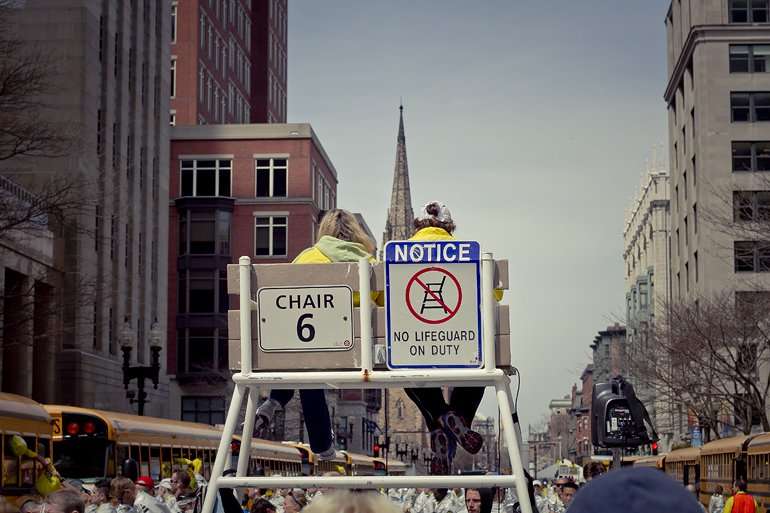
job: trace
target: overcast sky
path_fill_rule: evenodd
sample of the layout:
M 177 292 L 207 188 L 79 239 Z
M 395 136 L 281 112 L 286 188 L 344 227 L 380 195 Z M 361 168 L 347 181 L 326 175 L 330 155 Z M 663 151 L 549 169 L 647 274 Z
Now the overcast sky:
M 639 189 L 640 178 L 653 147 L 666 141 L 666 110 L 662 99 L 666 77 L 664 18 L 669 0 L 480 0 L 289 0 L 288 122 L 310 122 L 339 172 L 338 206 L 362 213 L 379 241 L 385 223 L 394 167 L 399 99 L 403 96 L 410 177 L 415 214 L 427 200 L 443 200 L 452 210 L 460 238 L 479 240 L 484 248 L 510 261 L 511 289 L 506 296 L 511 308 L 513 358 L 523 377 L 519 406 L 524 429 L 547 413 L 548 400 L 568 394 L 590 358 L 590 344 L 597 331 L 622 318 L 624 297 L 622 246 L 624 212 Z M 487 416 L 496 410 L 489 392 L 481 408 Z

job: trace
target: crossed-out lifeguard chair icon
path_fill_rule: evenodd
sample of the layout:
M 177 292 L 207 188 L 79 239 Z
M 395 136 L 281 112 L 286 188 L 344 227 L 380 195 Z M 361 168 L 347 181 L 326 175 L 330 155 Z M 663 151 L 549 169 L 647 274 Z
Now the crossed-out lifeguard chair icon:
M 310 264 L 251 264 L 249 257 L 241 257 L 238 264 L 228 265 L 228 293 L 239 295 L 239 309 L 229 311 L 229 356 L 235 385 L 203 507 L 202 513 L 212 513 L 219 488 L 257 487 L 262 488 L 398 488 L 511 487 L 519 498 L 529 497 L 520 448 L 521 436 L 510 386 L 510 375 L 517 371 L 511 366 L 508 307 L 495 302 L 495 289 L 508 289 L 507 261 L 494 261 L 490 253 L 484 253 L 480 260 L 479 316 L 482 338 L 480 359 L 476 368 L 388 368 L 383 353 L 391 322 L 384 309 L 365 299 L 387 289 L 384 264 L 371 264 L 366 258 L 356 263 Z M 509 455 L 512 471 L 511 475 L 465 475 L 431 476 L 397 475 L 373 476 L 280 476 L 260 477 L 247 475 L 250 448 L 260 387 L 291 389 L 314 388 L 371 388 L 418 387 L 428 385 L 493 386 L 499 407 L 503 439 Z M 244 396 L 247 402 L 236 477 L 222 477 L 231 441 L 236 430 Z M 423 298 L 420 313 L 437 308 L 443 309 L 446 277 L 431 283 Z M 528 500 L 520 500 L 522 512 L 533 513 Z

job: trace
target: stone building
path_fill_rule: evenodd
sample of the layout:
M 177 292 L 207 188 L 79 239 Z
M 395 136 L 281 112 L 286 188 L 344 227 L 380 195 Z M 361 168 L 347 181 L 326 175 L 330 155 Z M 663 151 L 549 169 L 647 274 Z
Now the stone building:
M 625 363 L 625 358 L 626 328 L 617 323 L 612 326 L 608 326 L 606 330 L 600 331 L 594 339 L 591 345 L 593 356 L 593 373 L 592 378 L 594 383 L 599 383 L 608 382 L 611 378 L 624 374 L 626 370 Z
M 131 364 L 150 364 L 150 329 L 156 320 L 165 328 L 168 179 L 168 145 L 170 0 L 119 2 L 98 2 L 86 0 L 28 0 L 14 3 L 13 26 L 18 37 L 51 58 L 51 73 L 55 78 L 56 92 L 43 98 L 51 108 L 48 116 L 74 137 L 65 157 L 3 163 L 14 170 L 10 177 L 24 186 L 55 176 L 82 183 L 83 207 L 80 214 L 67 220 L 67 230 L 62 235 L 63 306 L 61 336 L 52 354 L 54 372 L 48 375 L 56 386 L 47 400 L 113 410 L 131 411 L 132 407 L 123 388 L 121 345 L 131 343 Z M 168 383 L 163 365 L 159 389 L 151 390 L 147 413 L 161 416 L 167 414 Z M 132 335 L 122 340 L 123 331 Z

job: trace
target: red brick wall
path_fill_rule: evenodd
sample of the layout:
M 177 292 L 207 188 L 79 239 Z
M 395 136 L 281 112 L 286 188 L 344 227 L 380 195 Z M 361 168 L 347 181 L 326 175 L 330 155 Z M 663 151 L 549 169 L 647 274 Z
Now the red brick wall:
M 232 193 L 236 200 L 232 219 L 230 241 L 232 262 L 237 262 L 240 256 L 250 256 L 255 263 L 264 262 L 276 263 L 289 262 L 303 250 L 313 244 L 313 221 L 318 217 L 318 209 L 315 203 L 307 201 L 313 197 L 313 180 L 311 174 L 312 157 L 324 174 L 335 195 L 337 182 L 310 138 L 289 140 L 187 141 L 172 141 L 170 159 L 170 179 L 169 190 L 172 201 L 180 196 L 180 169 L 179 156 L 233 155 L 232 182 Z M 288 212 L 288 245 L 286 258 L 257 258 L 254 254 L 254 233 L 255 212 Z M 288 155 L 288 198 L 266 202 L 255 199 L 255 154 L 272 155 Z M 178 252 L 178 217 L 176 207 L 171 205 L 169 215 L 168 297 L 168 349 L 167 353 L 169 373 L 176 373 L 177 264 Z

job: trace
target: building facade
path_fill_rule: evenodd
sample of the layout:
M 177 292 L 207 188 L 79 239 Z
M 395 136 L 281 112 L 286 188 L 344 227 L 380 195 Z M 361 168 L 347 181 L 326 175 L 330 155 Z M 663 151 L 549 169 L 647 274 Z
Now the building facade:
M 287 0 L 182 0 L 171 4 L 171 103 L 169 115 L 170 125 L 254 123 L 286 122 Z
M 615 324 L 598 333 L 590 347 L 591 347 L 593 355 L 593 367 L 592 378 L 594 383 L 604 383 L 617 376 L 624 376 L 626 371 L 625 359 L 626 349 L 626 328 L 616 323 Z
M 168 270 L 169 349 L 167 363 L 172 379 L 170 407 L 172 417 L 213 424 L 222 423 L 231 385 L 227 351 L 227 313 L 230 304 L 226 286 L 226 266 L 246 254 L 255 263 L 288 263 L 304 249 L 314 244 L 320 212 L 336 207 L 337 172 L 311 126 L 307 124 L 233 124 L 222 125 L 176 127 L 172 130 L 170 180 L 171 197 Z M 304 425 L 297 408 L 293 404 L 284 415 L 286 425 L 276 427 L 286 439 L 305 440 Z
M 669 400 L 665 400 L 646 384 L 645 377 L 636 375 L 634 362 L 649 362 L 659 354 L 654 348 L 654 330 L 656 318 L 662 320 L 671 301 L 669 240 L 671 236 L 669 225 L 671 218 L 669 176 L 667 172 L 654 166 L 645 174 L 639 193 L 628 210 L 624 230 L 624 253 L 626 301 L 626 351 L 630 362 L 626 376 L 634 386 L 638 398 L 643 402 L 660 437 L 661 450 L 666 451 L 682 436 L 678 429 L 682 419 L 674 418 L 680 413 Z M 667 362 L 659 362 L 662 366 Z
M 54 388 L 53 401 L 112 410 L 130 411 L 132 407 L 124 391 L 121 370 L 121 345 L 131 343 L 130 364 L 150 364 L 149 331 L 156 320 L 165 326 L 166 312 L 165 292 L 167 223 L 168 120 L 170 1 L 98 2 L 82 0 L 30 0 L 18 3 L 13 24 L 19 37 L 52 58 L 57 93 L 44 99 L 51 104 L 51 117 L 74 137 L 66 157 L 19 162 L 12 177 L 22 183 L 33 182 L 40 176 L 76 179 L 82 186 L 83 208 L 80 216 L 68 220 L 68 227 L 62 238 L 63 304 L 61 336 L 53 355 L 54 383 L 68 383 Z M 168 389 L 165 368 L 161 369 L 160 388 L 151 391 L 147 414 L 165 415 Z
M 770 151 L 770 109 L 764 106 L 770 101 L 770 69 L 763 56 L 770 43 L 770 6 L 766 0 L 747 2 L 739 0 L 677 0 L 671 3 L 666 19 L 668 51 L 668 83 L 664 94 L 668 112 L 671 183 L 671 266 L 672 296 L 674 300 L 693 300 L 726 290 L 736 292 L 770 290 L 770 266 L 760 244 L 731 232 L 731 224 L 759 219 L 760 212 L 770 206 L 770 185 L 764 176 Z

